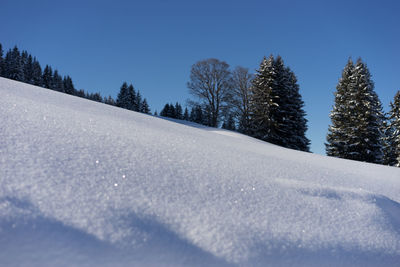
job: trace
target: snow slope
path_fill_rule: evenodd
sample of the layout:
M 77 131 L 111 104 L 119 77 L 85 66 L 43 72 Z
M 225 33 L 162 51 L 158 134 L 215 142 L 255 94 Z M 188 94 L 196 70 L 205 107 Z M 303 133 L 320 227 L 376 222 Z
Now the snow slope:
M 272 266 L 400 266 L 400 169 L 326 157 L 282 148 L 235 133 L 191 124 L 186 125 L 97 103 L 6 79 L 0 79 L 0 266 Z

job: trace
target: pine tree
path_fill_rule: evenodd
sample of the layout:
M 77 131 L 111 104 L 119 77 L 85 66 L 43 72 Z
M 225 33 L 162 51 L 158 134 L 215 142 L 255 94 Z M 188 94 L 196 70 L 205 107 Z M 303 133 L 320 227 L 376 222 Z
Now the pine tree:
M 393 151 L 393 158 L 391 158 L 391 163 L 392 161 L 394 166 L 400 167 L 400 91 L 398 91 L 394 97 L 394 101 L 390 103 L 391 110 L 390 110 L 389 114 L 390 126 L 392 130 L 391 135 L 392 133 L 391 139 Z
M 32 83 L 37 86 L 41 86 L 43 84 L 42 77 L 42 70 L 40 65 L 38 61 L 37 61 L 35 57 L 33 60 L 32 69 Z
M 128 87 L 127 92 L 127 97 L 126 95 L 127 102 L 126 106 L 124 108 L 135 111 L 138 111 L 137 105 L 136 92 L 132 84 L 131 83 Z
M 174 106 L 171 102 L 171 104 L 169 104 L 166 117 L 172 118 L 176 118 L 176 111 Z
M 288 143 L 287 147 L 302 151 L 306 151 L 309 152 L 310 140 L 306 137 L 307 125 L 307 119 L 305 118 L 306 114 L 303 108 L 304 106 L 299 90 L 299 86 L 297 83 L 297 79 L 294 73 L 287 66 L 286 70 L 288 77 L 288 82 L 289 88 L 287 102 L 287 109 L 286 113 L 287 118 L 286 122 L 289 127 L 289 136 L 287 141 Z
M 349 147 L 349 143 L 348 130 L 351 126 L 350 119 L 350 99 L 351 91 L 356 90 L 351 87 L 355 85 L 353 81 L 354 77 L 354 66 L 353 62 L 350 58 L 342 72 L 342 76 L 336 88 L 335 97 L 335 103 L 331 112 L 330 116 L 332 124 L 329 128 L 327 137 L 326 150 L 327 155 L 335 157 L 348 158 Z
M 4 66 L 3 51 L 2 45 L 0 42 L 0 76 L 1 76 L 5 75 L 3 74 L 4 70 Z
M 180 120 L 183 119 L 183 115 L 182 111 L 183 113 L 182 106 L 177 102 L 176 101 L 175 108 L 175 118 Z
M 29 77 L 26 77 L 28 70 L 27 71 L 28 59 L 28 54 L 26 50 L 22 51 L 20 58 L 20 62 L 23 73 L 23 80 L 21 80 L 22 82 L 27 83 L 28 83 Z
M 397 164 L 396 145 L 395 138 L 395 134 L 396 130 L 392 119 L 390 119 L 391 116 L 390 113 L 385 117 L 383 124 L 382 134 L 383 132 L 383 165 L 394 166 Z
M 160 116 L 164 117 L 168 117 L 170 108 L 169 104 L 167 104 L 169 103 L 165 104 L 164 108 L 161 110 L 160 115 Z
M 202 109 L 200 105 L 196 105 L 195 107 L 192 107 L 190 115 L 190 121 L 201 124 L 205 124 L 205 120 L 204 118 Z
M 141 109 L 142 99 L 142 95 L 141 97 L 140 91 L 137 91 L 135 99 L 134 111 L 135 111 L 139 112 Z
M 105 98 L 104 103 L 109 105 L 116 106 L 116 103 L 114 99 L 110 96 L 107 97 L 109 98 Z
M 275 59 L 272 55 L 267 59 L 265 56 L 252 82 L 252 88 L 250 104 L 251 135 L 262 140 L 285 147 L 305 151 L 309 151 L 309 140 L 304 136 L 307 129 L 305 115 L 303 108 L 304 104 L 300 95 L 296 77 L 290 69 L 284 66 L 283 59 L 279 56 Z
M 26 63 L 24 68 L 24 72 L 25 82 L 30 84 L 34 84 L 33 77 L 33 59 L 31 55 L 29 54 L 26 60 Z
M 130 101 L 128 91 L 128 84 L 125 82 L 124 82 L 121 87 L 117 97 L 116 104 L 118 107 L 125 108 L 129 108 L 130 104 Z
M 149 106 L 147 102 L 146 98 L 144 98 L 141 105 L 141 109 L 140 112 L 143 113 L 147 114 L 151 114 Z
M 19 81 L 24 81 L 24 72 L 21 57 L 21 55 L 16 45 L 13 49 L 8 51 L 5 58 L 5 77 L 8 78 Z
M 58 70 L 55 70 L 53 74 L 52 88 L 60 92 L 64 92 L 64 86 L 62 77 L 58 74 Z
M 65 76 L 63 79 L 63 88 L 65 93 L 72 95 L 76 95 L 77 93 L 77 92 L 73 84 L 72 80 L 70 76 Z
M 383 123 L 383 114 L 381 102 L 374 90 L 374 86 L 367 66 L 359 58 L 354 70 L 354 74 L 355 90 L 351 97 L 355 104 L 352 109 L 352 126 L 350 129 L 350 137 L 349 158 L 355 160 L 364 161 L 374 163 L 383 163 L 382 138 L 381 130 Z
M 190 117 L 189 116 L 189 112 L 187 107 L 186 107 L 184 112 L 183 119 L 184 120 L 189 121 Z
M 342 77 L 337 87 L 337 91 L 335 97 L 335 104 L 331 114 L 332 124 L 329 129 L 326 147 L 328 155 L 355 160 L 376 163 L 383 163 L 383 141 L 382 130 L 384 118 L 381 102 L 374 90 L 374 86 L 367 66 L 359 59 L 355 67 L 351 60 L 349 60 L 342 74 Z
M 49 89 L 54 89 L 52 88 L 53 84 L 53 75 L 52 68 L 48 65 L 47 64 L 43 72 L 42 79 L 42 86 Z

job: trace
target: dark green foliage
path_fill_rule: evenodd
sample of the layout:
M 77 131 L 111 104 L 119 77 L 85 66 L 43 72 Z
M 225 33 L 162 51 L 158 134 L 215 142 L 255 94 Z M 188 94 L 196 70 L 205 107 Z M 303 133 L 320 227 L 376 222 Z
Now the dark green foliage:
M 204 118 L 202 109 L 200 105 L 197 105 L 191 109 L 190 117 L 190 121 L 201 124 L 205 124 L 205 120 Z
M 86 98 L 93 101 L 99 102 L 103 102 L 103 99 L 101 95 L 99 94 L 101 93 L 96 92 L 98 93 L 86 93 L 85 99 Z
M 326 150 L 327 155 L 330 156 L 345 158 L 349 157 L 349 148 L 348 131 L 351 126 L 350 121 L 351 121 L 350 112 L 350 104 L 351 96 L 350 92 L 356 90 L 351 86 L 354 86 L 354 82 L 352 82 L 354 70 L 354 66 L 353 62 L 350 58 L 342 72 L 342 76 L 336 88 L 335 97 L 335 105 L 334 105 L 330 115 L 332 124 L 329 128 L 327 137 Z
M 60 92 L 64 92 L 64 85 L 62 77 L 59 75 L 57 70 L 55 70 L 53 74 L 53 76 L 52 89 L 53 89 Z
M 385 156 L 386 156 L 385 160 L 390 163 L 388 165 L 400 167 L 400 91 L 398 91 L 394 97 L 394 101 L 390 103 L 390 110 L 389 114 L 388 123 L 389 132 L 387 135 L 389 141 L 387 145 L 390 146 L 390 152 L 386 151 Z
M 109 105 L 116 106 L 116 103 L 114 99 L 110 96 L 107 97 L 109 98 L 104 98 L 104 103 Z
M 182 106 L 177 102 L 175 105 L 175 118 L 177 119 L 181 119 L 179 120 L 183 119 L 183 113 L 182 113 L 183 111 Z
M 76 94 L 76 91 L 71 78 L 70 76 L 66 76 L 65 78 L 64 76 L 63 83 L 63 89 L 65 93 L 73 95 Z
M 32 84 L 37 86 L 41 86 L 43 82 L 42 79 L 42 70 L 40 65 L 38 61 L 37 61 L 35 57 L 33 60 L 32 67 Z
M 43 72 L 42 79 L 42 86 L 45 88 L 52 89 L 52 83 L 53 77 L 52 68 L 48 65 L 47 64 Z
M 130 107 L 131 100 L 129 97 L 128 89 L 128 85 L 125 81 L 120 88 L 120 90 L 118 94 L 116 102 L 117 106 L 122 108 L 129 109 Z M 133 86 L 132 87 L 133 89 Z
M 160 114 L 160 116 L 166 117 L 183 120 L 182 107 L 178 102 L 175 105 L 167 103 L 161 111 Z
M 394 123 L 393 124 L 394 121 L 388 117 L 385 117 L 383 124 L 382 135 L 383 133 L 383 165 L 394 166 L 398 163 L 396 151 L 396 140 L 395 135 L 396 131 Z
M 140 112 L 143 113 L 147 114 L 151 114 L 151 111 L 147 102 L 146 98 L 144 98 L 142 104 L 141 103 L 141 108 Z
M 342 74 L 342 78 L 339 82 L 335 96 L 335 105 L 331 113 L 332 125 L 330 126 L 327 138 L 326 150 L 328 155 L 349 159 L 374 163 L 383 163 L 383 137 L 382 132 L 384 117 L 380 100 L 374 90 L 374 86 L 367 66 L 359 59 L 355 67 L 351 60 L 349 60 Z
M 134 102 L 134 106 L 133 110 L 136 111 L 138 111 L 138 113 L 141 109 L 142 101 L 142 97 L 140 93 L 140 92 L 139 90 L 136 94 Z
M 187 107 L 186 106 L 183 116 L 183 120 L 189 121 L 190 117 L 189 116 L 189 112 Z
M 40 64 L 36 58 L 24 51 L 21 54 L 16 46 L 11 50 L 8 51 L 4 58 L 2 46 L 0 43 L 0 75 L 3 77 L 8 78 L 62 92 L 95 101 L 102 102 L 111 105 L 117 105 L 128 109 L 145 113 L 149 113 L 150 109 L 146 99 L 142 101 L 142 97 L 140 93 L 135 91 L 132 85 L 126 86 L 123 94 L 119 94 L 120 99 L 117 99 L 117 103 L 110 95 L 108 98 L 104 98 L 98 93 L 92 93 L 86 92 L 82 89 L 76 90 L 70 76 L 64 76 L 63 79 L 56 69 L 53 73 L 52 66 L 46 65 L 43 71 Z
M 30 84 L 34 84 L 33 75 L 33 59 L 31 55 L 28 55 L 26 59 L 26 61 L 24 67 L 24 74 L 25 82 Z
M 172 118 L 176 118 L 175 108 L 173 104 L 172 103 L 170 104 L 167 103 L 161 111 L 160 114 L 160 116 Z
M 4 62 L 4 66 L 5 70 L 4 73 L 4 77 L 15 80 L 24 82 L 24 74 L 22 58 L 20 53 L 17 47 L 16 46 L 12 49 L 14 50 L 9 50 L 6 55 Z
M 125 106 L 124 108 L 135 111 L 139 111 L 138 107 L 137 100 L 136 92 L 132 84 L 130 84 L 127 89 L 126 101 L 127 101 Z
M 4 63 L 3 54 L 3 49 L 1 43 L 0 44 L 0 76 L 3 76 L 4 66 L 3 67 Z
M 256 74 L 252 81 L 251 104 L 250 110 L 251 122 L 251 135 L 265 141 L 289 148 L 305 151 L 309 151 L 309 141 L 305 135 L 307 128 L 304 109 L 303 108 L 304 104 L 300 95 L 296 77 L 290 69 L 284 66 L 283 60 L 278 56 L 275 60 L 272 54 L 268 59 L 264 57 Z

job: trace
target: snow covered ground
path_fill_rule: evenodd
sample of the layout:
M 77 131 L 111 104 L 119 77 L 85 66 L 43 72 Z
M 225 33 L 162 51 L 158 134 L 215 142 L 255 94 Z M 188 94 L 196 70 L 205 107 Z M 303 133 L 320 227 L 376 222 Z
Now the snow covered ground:
M 400 266 L 400 169 L 326 157 L 282 148 L 232 132 L 175 122 L 129 111 L 13 81 L 0 77 L 0 266 Z

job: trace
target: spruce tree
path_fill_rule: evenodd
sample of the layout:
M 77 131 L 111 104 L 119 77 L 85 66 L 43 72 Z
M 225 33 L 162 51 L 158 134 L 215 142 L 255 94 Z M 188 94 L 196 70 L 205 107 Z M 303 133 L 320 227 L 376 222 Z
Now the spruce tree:
M 0 76 L 3 77 L 4 66 L 3 51 L 2 45 L 0 42 Z
M 182 106 L 177 102 L 176 101 L 175 108 L 175 117 L 176 119 L 180 119 L 180 121 L 183 117 L 183 115 L 182 111 L 183 113 Z
M 190 121 L 201 124 L 206 124 L 205 121 L 202 109 L 200 105 L 195 105 L 197 106 L 192 107 L 190 115 Z
M 382 129 L 383 137 L 383 152 L 384 156 L 383 160 L 383 164 L 386 165 L 390 166 L 394 166 L 398 163 L 397 159 L 396 150 L 395 133 L 396 131 L 395 126 L 393 122 L 393 117 L 391 120 L 391 113 L 389 113 L 385 118 L 384 122 L 383 123 L 383 131 Z
M 41 86 L 43 84 L 42 77 L 42 70 L 40 65 L 38 61 L 37 61 L 35 57 L 33 60 L 32 69 L 32 83 L 37 86 Z
M 5 58 L 5 77 L 8 78 L 19 81 L 24 81 L 24 73 L 23 66 L 21 58 L 21 55 L 16 45 L 13 49 L 8 51 Z
M 286 113 L 287 118 L 286 122 L 289 127 L 289 136 L 287 142 L 288 143 L 287 147 L 302 151 L 306 151 L 309 152 L 310 140 L 306 137 L 307 125 L 307 119 L 305 118 L 306 114 L 303 108 L 304 104 L 299 91 L 299 86 L 295 74 L 287 66 L 286 70 L 288 77 L 288 86 L 289 86 L 287 102 L 287 109 Z
M 351 97 L 355 104 L 352 113 L 352 122 L 353 127 L 350 128 L 350 137 L 349 158 L 355 160 L 364 161 L 374 163 L 383 163 L 382 138 L 381 130 L 383 123 L 383 114 L 381 102 L 374 90 L 374 85 L 367 67 L 359 58 L 354 70 L 354 74 L 355 90 Z
M 125 108 L 129 108 L 130 105 L 130 101 L 128 91 L 128 84 L 125 82 L 124 82 L 121 87 L 116 100 L 116 104 L 118 107 Z
M 53 82 L 53 75 L 52 68 L 48 65 L 47 64 L 43 72 L 42 79 L 42 86 L 49 89 L 54 89 L 52 88 Z
M 136 92 L 132 84 L 131 83 L 128 87 L 127 92 L 127 97 L 126 95 L 127 102 L 126 106 L 124 108 L 135 111 L 138 111 L 137 105 Z
M 144 98 L 141 104 L 141 108 L 140 112 L 143 113 L 147 114 L 151 114 L 151 112 L 148 104 L 146 98 Z
M 350 109 L 350 100 L 351 91 L 356 90 L 351 87 L 355 85 L 353 81 L 354 77 L 354 66 L 353 62 L 350 58 L 342 72 L 342 76 L 336 88 L 335 97 L 335 103 L 331 112 L 330 115 L 332 125 L 329 126 L 326 145 L 326 152 L 328 156 L 331 156 L 343 158 L 348 158 L 349 146 L 349 140 L 348 131 L 351 126 L 352 128 L 350 117 L 351 112 Z
M 160 116 L 167 117 L 168 117 L 170 108 L 169 104 L 167 104 L 169 103 L 165 104 L 164 108 L 161 110 L 160 115 Z
M 72 80 L 70 76 L 65 76 L 63 79 L 63 86 L 64 92 L 68 94 L 73 95 L 77 94 L 77 92 L 73 84 Z
M 53 74 L 53 78 L 52 85 L 53 89 L 58 91 L 60 92 L 64 92 L 64 86 L 62 77 L 58 74 L 58 70 L 55 70 Z
M 391 158 L 391 162 L 392 162 L 394 166 L 400 167 L 400 91 L 398 91 L 394 97 L 394 101 L 389 104 L 391 108 L 389 113 L 390 127 L 392 130 L 391 134 L 391 139 L 393 151 L 393 158 Z
M 326 147 L 328 155 L 355 160 L 376 163 L 383 163 L 383 141 L 382 130 L 384 118 L 381 102 L 374 90 L 374 86 L 367 66 L 359 59 L 355 67 L 351 60 L 349 60 L 342 74 L 342 78 L 339 82 L 335 96 L 335 104 L 331 114 L 332 124 L 329 129 Z
M 29 77 L 26 77 L 26 75 L 30 75 L 26 72 L 28 72 L 27 68 L 28 62 L 28 54 L 26 50 L 22 51 L 20 58 L 20 62 L 23 74 L 23 80 L 19 80 L 25 83 L 29 83 Z
M 290 69 L 284 66 L 283 59 L 279 56 L 275 59 L 272 55 L 267 59 L 265 56 L 252 82 L 250 106 L 251 135 L 262 140 L 285 147 L 305 151 L 309 151 L 309 140 L 304 136 L 307 129 L 305 115 L 303 108 L 304 104 L 300 95 L 296 77 Z
M 132 110 L 139 112 L 141 109 L 142 99 L 142 95 L 141 97 L 140 91 L 137 91 L 135 98 L 135 100 L 134 109 Z
M 189 112 L 187 107 L 186 106 L 183 116 L 183 120 L 189 121 L 190 117 L 189 116 Z
M 26 60 L 26 63 L 24 68 L 24 72 L 25 82 L 30 84 L 34 84 L 33 77 L 33 57 L 29 54 Z

